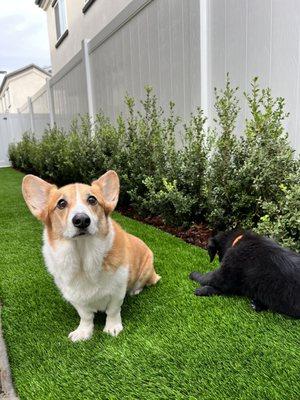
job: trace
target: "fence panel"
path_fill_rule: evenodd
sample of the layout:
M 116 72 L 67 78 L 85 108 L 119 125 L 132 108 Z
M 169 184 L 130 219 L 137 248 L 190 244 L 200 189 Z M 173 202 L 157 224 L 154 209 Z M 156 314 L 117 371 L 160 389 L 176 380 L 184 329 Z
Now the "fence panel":
M 45 85 L 31 98 L 32 102 L 34 117 L 34 121 L 35 133 L 38 138 L 41 137 L 46 127 L 50 124 L 50 120 L 48 103 L 48 99 L 46 85 Z
M 0 167 L 9 166 L 8 152 L 8 148 L 9 144 L 15 142 L 19 141 L 22 137 L 23 133 L 27 130 L 28 122 L 29 120 L 29 126 L 30 124 L 29 114 L 0 114 Z M 25 116 L 28 117 L 28 121 L 25 120 Z
M 88 112 L 87 94 L 85 82 L 84 68 L 80 52 L 72 61 L 71 59 L 71 63 L 67 64 L 63 70 L 50 80 L 50 84 L 52 89 L 54 106 L 54 118 L 55 122 L 58 126 L 67 130 L 70 126 L 70 124 L 74 118 L 80 114 L 82 115 Z
M 21 126 L 21 131 L 24 132 L 29 132 L 31 129 L 30 114 L 28 113 L 18 113 L 20 114 L 16 115 L 15 120 L 19 120 L 20 121 L 15 123 L 20 126 Z M 17 129 L 19 128 L 17 127 L 16 127 Z
M 124 17 L 125 24 L 115 28 L 114 21 L 106 28 L 105 32 L 98 35 L 90 42 L 90 55 L 92 75 L 94 80 L 94 103 L 96 111 L 103 110 L 113 121 L 120 112 L 124 111 L 124 97 L 126 92 L 138 99 L 144 97 L 144 86 L 149 85 L 153 87 L 163 108 L 167 108 L 170 100 L 175 102 L 178 113 L 185 117 L 200 104 L 200 41 L 199 18 L 199 0 L 190 0 L 184 2 L 180 0 L 153 0 L 131 18 Z
M 11 141 L 11 136 L 9 127 L 9 123 L 6 115 L 4 114 L 0 114 L 0 133 L 1 131 L 0 140 L 0 167 L 8 166 L 9 162 L 7 154 L 8 145 Z
M 299 151 L 300 147 L 300 115 L 299 111 L 300 103 L 300 37 L 299 33 L 300 19 L 300 2 L 292 0 L 281 1 L 257 0 L 221 0 L 209 2 L 209 22 L 208 26 L 209 38 L 209 98 L 210 120 L 212 121 L 214 110 L 213 106 L 214 100 L 213 87 L 224 88 L 226 73 L 229 72 L 232 84 L 240 88 L 241 111 L 236 130 L 237 134 L 242 134 L 244 129 L 244 120 L 248 115 L 248 108 L 242 92 L 251 90 L 249 83 L 254 77 L 258 76 L 262 87 L 270 87 L 274 96 L 283 96 L 286 101 L 286 108 L 290 115 L 286 122 L 286 126 L 292 146 Z

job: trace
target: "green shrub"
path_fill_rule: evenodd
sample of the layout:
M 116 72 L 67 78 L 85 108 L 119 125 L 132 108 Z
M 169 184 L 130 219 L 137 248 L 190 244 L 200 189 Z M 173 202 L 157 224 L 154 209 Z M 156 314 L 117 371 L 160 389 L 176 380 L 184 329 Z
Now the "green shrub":
M 39 175 L 54 182 L 58 182 L 61 186 L 75 181 L 85 182 L 89 182 L 94 170 L 94 149 L 89 120 L 86 116 L 79 120 L 74 120 L 68 133 L 56 127 L 45 131 L 39 146 L 39 152 L 40 156 L 38 163 Z
M 216 116 L 215 122 L 219 127 L 219 131 L 213 130 L 209 132 L 211 144 L 206 173 L 206 194 L 207 208 L 206 217 L 211 226 L 221 229 L 234 225 L 234 219 L 236 216 L 233 212 L 238 197 L 243 195 L 241 189 L 238 175 L 243 159 L 241 142 L 235 133 L 235 129 L 237 117 L 240 110 L 236 93 L 238 88 L 233 89 L 230 84 L 228 75 L 225 89 L 218 91 L 215 88 L 215 96 L 216 100 L 215 104 Z
M 28 132 L 24 132 L 22 139 L 19 143 L 13 143 L 9 145 L 9 157 L 13 167 L 27 172 L 32 174 L 37 173 L 36 162 L 38 155 L 38 143 L 33 134 Z
M 122 189 L 129 195 L 122 204 L 130 204 L 140 213 L 144 215 L 160 215 L 167 224 L 178 225 L 187 225 L 200 214 L 198 210 L 202 211 L 204 202 L 203 186 L 206 158 L 205 137 L 204 126 L 206 119 L 199 108 L 195 114 L 191 114 L 190 121 L 184 126 L 182 133 L 179 119 L 174 112 L 174 103 L 170 102 L 167 115 L 158 104 L 157 99 L 150 87 L 146 87 L 146 95 L 139 110 L 135 105 L 134 99 L 126 96 L 127 118 L 120 116 L 118 122 L 118 139 L 119 157 L 115 165 L 121 179 Z M 181 138 L 183 148 L 176 149 Z
M 257 79 L 252 82 L 252 90 L 250 95 L 246 95 L 247 100 L 251 114 L 251 118 L 246 121 L 246 127 L 243 142 L 245 158 L 244 162 L 239 172 L 239 180 L 244 184 L 241 188 L 244 194 L 243 201 L 237 208 L 241 219 L 246 226 L 252 226 L 257 224 L 264 212 L 262 206 L 263 202 L 273 202 L 277 203 L 283 196 L 279 188 L 282 185 L 289 187 L 291 183 L 291 176 L 294 176 L 297 166 L 294 156 L 294 152 L 288 140 L 288 136 L 283 127 L 283 121 L 289 116 L 284 110 L 285 103 L 283 98 L 272 98 L 270 89 L 259 89 Z
M 123 118 L 120 115 L 117 119 L 116 127 L 102 114 L 96 115 L 95 132 L 93 139 L 93 143 L 94 151 L 92 152 L 93 156 L 92 160 L 93 164 L 93 172 L 90 176 L 90 181 L 97 178 L 108 170 L 113 169 L 118 173 L 121 183 L 121 190 L 118 205 L 129 205 L 130 201 L 125 182 L 124 176 L 127 177 L 127 160 L 126 137 L 126 131 Z
M 118 164 L 122 166 L 120 173 L 122 186 L 128 194 L 128 201 L 134 206 L 136 210 L 143 214 L 151 212 L 152 208 L 149 204 L 149 190 L 160 190 L 163 179 L 173 180 L 177 173 L 177 152 L 175 148 L 175 135 L 179 120 L 174 113 L 174 104 L 170 102 L 169 111 L 169 115 L 166 117 L 162 109 L 157 102 L 157 98 L 152 92 L 151 87 L 146 87 L 146 95 L 145 100 L 141 101 L 141 106 L 139 110 L 135 105 L 134 99 L 126 96 L 127 114 L 127 119 L 123 116 L 119 116 L 118 126 L 119 136 L 123 144 Z M 152 181 L 151 188 L 147 186 L 151 178 Z
M 109 120 L 102 114 L 96 115 L 95 132 L 93 139 L 94 152 L 93 153 L 94 157 L 92 161 L 94 166 L 94 175 L 98 177 L 109 169 L 113 169 L 117 170 L 121 173 L 120 168 L 122 164 L 125 132 L 120 119 L 117 122 L 117 128 L 114 127 Z
M 19 144 L 13 142 L 9 144 L 8 149 L 9 159 L 13 167 L 17 169 L 19 168 Z
M 205 128 L 207 118 L 203 115 L 203 111 L 199 108 L 197 108 L 196 112 L 190 116 L 189 122 L 184 126 L 184 130 L 182 148 L 179 152 L 180 162 L 180 166 L 177 179 L 179 188 L 186 196 L 190 196 L 192 201 L 191 214 L 188 222 L 203 220 L 205 216 L 206 206 L 205 179 L 205 175 L 207 167 L 208 155 L 211 144 L 208 141 L 208 134 Z
M 194 198 L 188 194 L 186 194 L 178 189 L 177 182 L 176 180 L 170 182 L 163 178 L 161 187 L 158 189 L 157 184 L 152 177 L 147 177 L 144 182 L 147 189 L 147 198 L 142 200 L 145 210 L 146 208 L 154 215 L 160 215 L 166 223 L 174 226 L 187 224 L 191 217 L 191 211 L 196 202 Z
M 182 147 L 176 151 L 174 141 L 170 142 L 168 146 L 166 146 L 168 163 L 164 164 L 170 167 L 157 176 L 148 178 L 144 180 L 147 192 L 142 201 L 145 208 L 155 215 L 160 215 L 167 224 L 177 225 L 188 225 L 204 216 L 205 201 L 204 186 L 204 179 L 207 160 L 207 150 L 206 137 L 204 127 L 206 120 L 202 111 L 198 108 L 195 114 L 191 114 L 189 122 L 184 127 L 184 132 L 182 135 Z
M 13 166 L 28 173 L 33 173 L 61 185 L 76 181 L 89 182 L 98 177 L 110 168 L 116 170 L 120 176 L 121 186 L 120 206 L 132 206 L 143 215 L 159 215 L 167 224 L 188 226 L 195 222 L 208 222 L 211 227 L 225 229 L 238 226 L 256 229 L 260 232 L 273 236 L 282 243 L 299 250 L 299 190 L 300 170 L 282 123 L 287 116 L 282 98 L 273 98 L 269 89 L 260 89 L 257 78 L 253 79 L 251 92 L 245 95 L 249 110 L 249 117 L 245 122 L 244 135 L 237 135 L 236 124 L 240 109 L 236 94 L 238 88 L 232 88 L 228 76 L 225 89 L 220 91 L 215 90 L 216 129 L 206 127 L 207 121 L 201 109 L 197 109 L 183 126 L 175 112 L 175 105 L 171 101 L 166 112 L 159 106 L 157 98 L 150 87 L 146 87 L 145 98 L 137 105 L 129 95 L 124 99 L 128 110 L 117 118 L 116 124 L 112 124 L 103 114 L 98 114 L 93 129 L 87 116 L 73 122 L 69 131 L 65 132 L 57 127 L 45 131 L 41 140 L 37 141 L 32 134 L 25 133 L 21 142 L 9 146 L 9 156 Z
M 45 130 L 41 141 L 37 144 L 38 148 L 38 156 L 36 159 L 36 169 L 38 174 L 41 178 L 49 180 L 56 183 L 59 182 L 63 184 L 69 183 L 66 177 L 66 166 L 69 161 L 65 157 L 67 150 L 67 142 L 66 137 L 63 130 L 56 128 Z
M 283 184 L 277 189 L 280 195 L 277 202 L 273 201 L 264 201 L 262 204 L 262 208 L 265 214 L 261 217 L 256 229 L 258 233 L 272 237 L 280 243 L 285 246 L 300 252 L 300 167 L 297 172 L 291 179 L 295 182 L 289 188 Z
M 207 172 L 207 194 L 209 210 L 207 214 L 209 222 L 214 226 L 224 228 L 240 226 L 251 228 L 256 226 L 260 219 L 264 214 L 263 203 L 278 202 L 283 195 L 278 188 L 282 185 L 289 187 L 291 183 L 290 178 L 295 172 L 297 163 L 294 158 L 294 151 L 289 143 L 287 134 L 284 130 L 282 122 L 288 116 L 284 110 L 284 98 L 272 98 L 270 89 L 259 89 L 257 77 L 252 81 L 252 89 L 250 94 L 245 94 L 250 112 L 250 118 L 246 120 L 244 136 L 240 137 L 233 134 L 238 110 L 238 103 L 228 79 L 225 91 L 217 95 L 216 107 L 219 125 L 223 128 L 220 135 L 215 142 L 215 148 L 212 153 Z

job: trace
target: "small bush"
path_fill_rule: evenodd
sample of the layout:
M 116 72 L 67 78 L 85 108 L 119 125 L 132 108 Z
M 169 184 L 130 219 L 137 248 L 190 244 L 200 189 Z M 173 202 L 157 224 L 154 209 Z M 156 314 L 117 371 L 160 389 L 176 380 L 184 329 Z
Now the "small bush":
M 279 196 L 277 196 L 278 201 L 264 201 L 262 204 L 262 209 L 265 214 L 261 217 L 256 229 L 258 233 L 272 237 L 284 246 L 291 248 L 300 252 L 300 167 L 295 175 L 290 176 L 290 180 L 294 182 L 293 184 L 288 187 L 283 184 L 278 188 Z
M 92 138 L 89 120 L 85 116 L 78 121 L 74 120 L 68 133 L 56 127 L 52 129 L 45 131 L 39 146 L 39 156 L 38 165 L 39 175 L 54 182 L 58 182 L 61 186 L 75 181 L 85 182 L 89 182 L 94 170 L 94 156 L 95 151 Z
M 67 152 L 67 140 L 66 136 L 63 131 L 55 127 L 55 128 L 46 130 L 43 135 L 42 140 L 38 144 L 38 155 L 36 159 L 36 168 L 38 175 L 44 179 L 49 180 L 53 182 L 61 182 L 61 184 L 69 183 L 67 178 L 66 167 L 70 160 L 67 160 L 65 156 Z
M 284 112 L 284 98 L 272 98 L 270 89 L 259 89 L 257 77 L 252 81 L 252 89 L 250 94 L 245 94 L 250 112 L 250 117 L 246 122 L 244 135 L 240 137 L 233 134 L 239 109 L 237 100 L 228 80 L 225 91 L 217 95 L 216 107 L 219 125 L 223 128 L 220 135 L 215 142 L 215 146 L 210 159 L 207 176 L 208 220 L 214 227 L 223 228 L 241 226 L 250 228 L 255 227 L 264 213 L 263 204 L 271 202 L 277 203 L 283 195 L 279 189 L 280 185 L 290 186 L 290 176 L 295 173 L 297 164 L 294 158 L 294 152 L 289 143 L 287 134 L 284 130 L 282 122 L 289 115 Z
M 192 196 L 181 191 L 178 188 L 176 180 L 170 182 L 163 178 L 161 187 L 159 190 L 156 183 L 151 177 L 147 177 L 144 182 L 148 192 L 146 200 L 143 200 L 144 208 L 149 210 L 154 215 L 160 215 L 166 223 L 175 226 L 182 225 L 186 225 L 191 218 L 191 208 L 195 205 L 195 201 Z
M 239 181 L 243 183 L 241 187 L 243 194 L 244 192 L 243 202 L 238 206 L 240 218 L 246 226 L 252 226 L 257 224 L 264 212 L 262 206 L 264 202 L 278 202 L 282 197 L 279 187 L 283 185 L 289 187 L 291 182 L 291 176 L 293 176 L 297 168 L 297 164 L 294 158 L 294 152 L 288 140 L 288 136 L 283 127 L 283 121 L 289 116 L 284 110 L 285 103 L 283 98 L 272 98 L 270 89 L 259 89 L 257 79 L 252 82 L 252 90 L 250 95 L 246 95 L 247 100 L 251 114 L 251 118 L 246 121 L 246 128 L 242 143 L 244 151 L 245 159 L 239 173 Z
M 123 148 L 121 160 L 122 168 L 121 175 L 123 186 L 129 196 L 129 201 L 139 212 L 144 214 L 150 211 L 148 205 L 149 191 L 146 183 L 152 178 L 152 188 L 161 186 L 163 178 L 172 179 L 176 173 L 175 168 L 176 158 L 173 156 L 176 154 L 175 145 L 175 133 L 179 120 L 174 114 L 174 105 L 170 102 L 169 112 L 169 116 L 166 117 L 164 111 L 158 105 L 156 96 L 152 92 L 151 87 L 146 87 L 146 95 L 145 100 L 141 101 L 141 106 L 139 111 L 135 104 L 134 99 L 127 96 L 126 101 L 128 118 L 121 116 L 118 121 L 119 131 L 123 130 Z
M 22 140 L 18 143 L 14 143 L 10 144 L 8 149 L 9 157 L 13 167 L 27 172 L 32 174 L 37 173 L 37 165 L 36 161 L 39 156 L 39 144 L 35 138 L 34 135 L 26 131 L 23 135 Z
M 204 128 L 206 120 L 201 109 L 197 109 L 196 114 L 191 114 L 189 124 L 184 125 L 184 131 L 182 135 L 182 146 L 179 150 L 175 151 L 175 142 L 169 140 L 169 144 L 166 147 L 168 158 L 168 168 L 156 177 L 148 177 L 144 182 L 147 188 L 147 194 L 143 200 L 144 206 L 150 210 L 154 215 L 161 215 L 167 224 L 178 225 L 189 225 L 194 221 L 198 221 L 204 217 L 205 202 L 204 185 L 204 181 L 207 158 L 207 151 L 206 136 Z
M 228 75 L 225 89 L 218 91 L 215 88 L 215 96 L 216 100 L 215 104 L 216 116 L 215 123 L 219 126 L 219 131 L 213 130 L 209 133 L 211 142 L 210 153 L 206 174 L 206 180 L 207 220 L 212 226 L 221 230 L 234 225 L 235 221 L 236 215 L 233 211 L 236 207 L 237 199 L 244 194 L 240 186 L 243 182 L 239 182 L 239 173 L 243 160 L 241 141 L 235 133 L 235 129 L 237 117 L 240 110 L 236 93 L 238 88 L 233 89 L 230 84 Z

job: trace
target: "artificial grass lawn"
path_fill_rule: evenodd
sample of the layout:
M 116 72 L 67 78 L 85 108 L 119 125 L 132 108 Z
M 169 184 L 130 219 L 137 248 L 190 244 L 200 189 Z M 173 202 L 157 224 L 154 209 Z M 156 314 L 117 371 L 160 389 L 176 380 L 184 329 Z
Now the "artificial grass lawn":
M 295 399 L 300 399 L 300 322 L 267 312 L 255 313 L 245 299 L 220 297 L 198 298 L 193 295 L 195 285 L 186 278 L 191 270 L 207 271 L 211 268 L 206 252 L 158 230 L 117 214 L 113 216 L 128 231 L 142 238 L 154 252 L 156 269 L 163 278 L 157 286 L 144 290 L 140 295 L 127 298 L 122 310 L 124 330 L 116 339 L 103 333 L 104 315 L 97 316 L 95 333 L 90 341 L 73 344 L 67 338 L 68 333 L 76 327 L 79 321 L 76 311 L 64 301 L 45 269 L 41 253 L 41 240 L 42 226 L 30 214 L 21 196 L 21 173 L 7 168 L 0 170 L 0 250 L 1 257 L 0 278 L 0 294 L 3 305 L 2 315 L 4 334 L 7 345 L 14 382 L 20 399 L 60 399 L 148 399 Z

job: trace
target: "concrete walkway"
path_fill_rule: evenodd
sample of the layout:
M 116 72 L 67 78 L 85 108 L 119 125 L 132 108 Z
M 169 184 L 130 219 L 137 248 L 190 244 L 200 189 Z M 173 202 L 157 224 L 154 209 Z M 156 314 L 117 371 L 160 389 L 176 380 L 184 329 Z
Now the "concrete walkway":
M 0 307 L 0 400 L 18 400 L 12 382 L 11 374 L 9 365 L 5 343 L 3 338 L 1 320 L 1 305 Z

